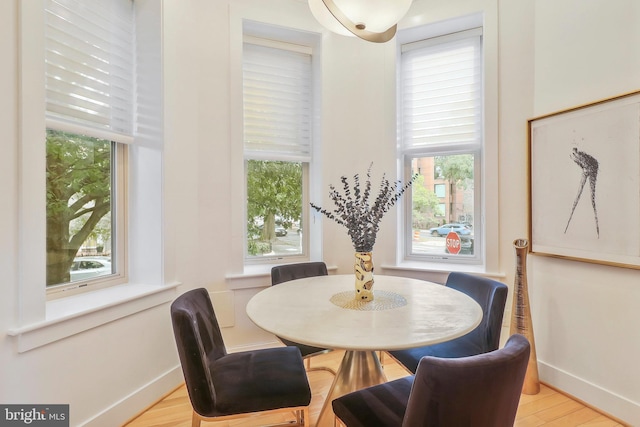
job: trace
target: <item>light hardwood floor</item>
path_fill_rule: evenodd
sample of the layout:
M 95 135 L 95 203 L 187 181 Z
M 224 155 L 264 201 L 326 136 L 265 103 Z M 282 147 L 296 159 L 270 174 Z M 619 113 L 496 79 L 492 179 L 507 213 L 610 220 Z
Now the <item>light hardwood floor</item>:
M 542 385 L 540 393 L 536 395 L 522 395 L 516 419 L 515 427 L 532 427 L 536 426 L 555 427 L 560 426 L 564 427 L 577 426 L 603 427 L 626 426 L 549 387 Z M 184 384 L 125 425 L 129 427 L 191 427 L 191 407 Z M 315 425 L 333 377 L 327 371 L 310 371 L 308 375 L 312 393 L 310 409 L 311 426 Z M 279 423 L 288 420 L 284 415 L 272 415 L 218 422 L 202 423 L 202 427 L 253 427 Z M 342 351 L 335 351 L 316 357 L 311 361 L 312 366 L 327 366 L 337 369 L 343 353 Z M 384 355 L 384 367 L 387 378 L 391 380 L 407 375 L 407 372 L 390 357 Z

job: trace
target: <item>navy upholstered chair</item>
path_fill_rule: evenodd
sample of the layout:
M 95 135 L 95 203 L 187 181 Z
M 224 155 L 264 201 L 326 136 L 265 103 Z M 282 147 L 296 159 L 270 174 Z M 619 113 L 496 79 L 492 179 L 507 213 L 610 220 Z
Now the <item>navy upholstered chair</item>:
M 305 262 L 303 263 L 286 264 L 272 267 L 271 272 L 271 278 L 272 286 L 293 280 L 303 278 L 328 275 L 328 271 L 325 262 Z M 325 367 L 310 368 L 310 359 L 314 356 L 332 351 L 331 349 L 321 348 L 307 345 L 278 337 L 285 345 L 299 348 L 303 358 L 306 362 L 307 370 L 325 370 L 335 374 L 332 369 Z
M 453 340 L 433 345 L 403 350 L 396 350 L 388 352 L 411 373 L 415 373 L 420 359 L 425 356 L 433 356 L 447 358 L 465 357 L 495 350 L 499 347 L 500 334 L 508 290 L 507 285 L 485 277 L 476 276 L 464 273 L 453 272 L 447 277 L 446 286 L 453 288 L 466 294 L 475 300 L 481 307 L 483 311 L 483 317 L 481 323 L 474 330 L 463 336 Z
M 350 393 L 334 400 L 331 405 L 338 420 L 348 427 L 506 427 L 513 426 L 518 407 L 530 352 L 530 343 L 523 335 L 515 334 L 509 338 L 504 348 L 490 352 L 462 358 L 441 358 L 426 356 L 420 360 L 415 376 L 410 376 Z
M 282 283 L 297 279 L 319 276 L 325 276 L 329 274 L 325 263 L 320 261 L 321 262 L 307 262 L 281 265 L 272 267 L 271 272 L 271 279 L 272 285 L 276 285 Z
M 188 393 L 193 408 L 192 427 L 200 426 L 201 420 L 216 421 L 268 412 L 295 412 L 298 426 L 309 426 L 309 413 L 308 408 L 311 398 L 310 388 L 300 353 L 297 349 L 288 347 L 229 353 L 226 349 L 208 292 L 202 288 L 185 292 L 171 304 L 171 315 L 175 339 Z

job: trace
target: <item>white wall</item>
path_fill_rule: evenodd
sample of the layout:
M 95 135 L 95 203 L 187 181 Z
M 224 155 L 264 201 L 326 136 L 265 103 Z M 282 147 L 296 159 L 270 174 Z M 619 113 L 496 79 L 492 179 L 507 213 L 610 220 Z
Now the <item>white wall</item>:
M 531 288 L 541 376 L 549 382 L 635 425 L 640 425 L 640 367 L 637 362 L 640 351 L 637 312 L 640 302 L 639 271 L 538 257 L 531 257 Z M 637 48 L 640 38 L 640 4 L 634 0 L 592 1 L 565 0 L 561 2 L 539 1 L 535 4 L 535 56 L 534 117 L 640 89 L 640 52 Z
M 568 0 L 546 1 L 519 2 L 500 1 L 500 86 L 501 90 L 500 173 L 501 264 L 511 275 L 514 254 L 511 243 L 514 238 L 527 236 L 528 197 L 527 192 L 527 119 L 640 89 L 640 52 L 636 49 L 640 35 L 640 5 L 633 0 L 595 1 Z M 529 286 L 538 360 L 541 379 L 632 425 L 640 425 L 640 369 L 636 361 L 640 353 L 635 310 L 640 300 L 640 289 L 637 285 L 638 271 L 542 257 L 533 255 L 528 258 Z
M 234 223 L 232 180 L 239 166 L 231 163 L 238 143 L 232 130 L 235 107 L 230 88 L 237 80 L 229 63 L 238 52 L 231 46 L 238 29 L 235 19 L 240 16 L 321 32 L 303 0 L 163 0 L 164 156 L 164 281 L 184 283 L 179 292 L 202 285 L 211 291 L 218 308 L 232 300 L 233 308 L 225 313 L 225 339 L 232 350 L 274 343 L 273 337 L 254 327 L 243 312 L 247 300 L 269 282 L 268 276 L 229 280 L 226 275 L 237 272 L 238 252 L 230 249 L 239 236 L 229 225 Z M 499 187 L 499 241 L 491 247 L 499 256 L 494 272 L 506 274 L 505 282 L 512 284 L 514 267 L 513 239 L 527 236 L 527 147 L 526 122 L 530 117 L 636 89 L 640 69 L 638 11 L 635 0 L 563 0 L 559 1 L 461 0 L 446 2 L 415 0 L 404 27 L 482 11 L 496 41 L 492 57 L 499 59 L 499 124 L 490 136 L 498 142 L 499 181 L 490 183 Z M 3 131 L 3 155 L 0 159 L 0 193 L 4 202 L 0 214 L 0 270 L 5 283 L 0 301 L 0 366 L 11 368 L 0 370 L 0 403 L 71 403 L 72 425 L 118 425 L 180 383 L 180 373 L 166 304 L 24 353 L 16 353 L 16 339 L 5 334 L 18 320 L 17 304 L 19 220 L 18 188 L 17 67 L 17 0 L 0 2 L 0 49 L 5 63 L 0 71 L 0 121 Z M 640 289 L 635 285 L 636 271 L 534 257 L 529 257 L 529 278 L 541 378 L 631 423 L 640 425 L 640 369 L 635 362 L 639 353 L 634 309 L 640 297 Z M 322 148 L 323 204 L 328 184 L 337 183 L 341 174 L 363 173 L 373 160 L 375 177 L 395 171 L 395 48 L 393 44 L 378 45 L 325 33 L 323 37 Z M 344 231 L 334 224 L 324 222 L 324 259 L 343 273 L 351 272 L 353 251 Z M 394 213 L 385 218 L 376 248 L 376 264 L 395 262 L 395 222 Z
M 358 173 L 364 177 L 372 161 L 372 184 L 375 188 L 384 172 L 391 179 L 395 179 L 396 164 L 395 139 L 395 47 L 392 43 L 376 44 L 349 37 L 325 36 L 323 48 L 322 145 L 323 168 L 322 199 L 319 205 L 329 207 L 334 204 L 328 197 L 328 184 L 340 185 L 340 176 L 345 175 L 351 180 L 354 173 Z M 325 242 L 324 259 L 328 264 L 337 265 L 342 273 L 352 272 L 354 260 L 353 246 L 344 228 L 328 220 L 323 225 L 323 238 Z M 394 261 L 395 253 L 393 241 L 387 238 L 393 235 L 395 217 L 392 213 L 383 219 L 375 247 L 374 260 L 375 265 Z
M 5 367 L 15 359 L 14 347 L 5 334 L 5 330 L 17 320 L 18 314 L 14 309 L 17 296 L 16 286 L 18 274 L 18 227 L 17 192 L 18 166 L 17 125 L 18 115 L 16 104 L 18 87 L 16 62 L 17 54 L 17 8 L 15 2 L 5 2 L 0 5 L 0 50 L 3 56 L 3 65 L 0 69 L 0 89 L 4 95 L 0 99 L 0 125 L 3 130 L 2 150 L 4 155 L 0 157 L 0 193 L 6 202 L 0 212 L 0 229 L 3 237 L 0 241 L 0 271 L 3 277 L 1 289 L 4 297 L 0 299 L 0 319 L 2 343 L 0 350 L 0 365 Z M 9 370 L 4 368 L 0 370 L 0 400 L 6 401 L 6 390 L 19 386 L 19 382 L 9 377 Z

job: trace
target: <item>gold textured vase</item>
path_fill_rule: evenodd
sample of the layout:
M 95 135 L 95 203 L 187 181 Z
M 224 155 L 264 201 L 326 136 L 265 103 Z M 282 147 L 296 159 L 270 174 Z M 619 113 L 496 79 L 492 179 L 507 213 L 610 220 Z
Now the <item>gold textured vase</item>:
M 373 273 L 374 268 L 372 258 L 372 252 L 355 252 L 355 299 L 362 301 L 371 301 L 374 299 L 373 290 L 373 286 L 374 282 Z
M 540 389 L 535 342 L 529 301 L 527 277 L 526 263 L 529 243 L 527 239 L 516 239 L 513 243 L 516 254 L 516 270 L 511 317 L 510 335 L 517 333 L 523 335 L 529 340 L 531 347 L 531 351 L 522 391 L 525 394 L 531 395 L 539 393 Z

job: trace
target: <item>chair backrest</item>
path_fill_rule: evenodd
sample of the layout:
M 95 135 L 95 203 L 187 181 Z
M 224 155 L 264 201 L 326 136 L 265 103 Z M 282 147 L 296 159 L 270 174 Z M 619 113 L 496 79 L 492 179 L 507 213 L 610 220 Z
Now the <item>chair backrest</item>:
M 523 335 L 515 334 L 509 338 L 504 348 L 483 354 L 460 358 L 439 358 L 425 355 L 420 361 L 411 390 L 402 427 L 460 426 L 479 427 L 512 426 L 515 420 L 530 353 L 530 343 Z
M 288 264 L 272 267 L 271 276 L 272 285 L 275 285 L 289 281 L 302 278 L 318 276 L 328 275 L 326 264 L 323 262 L 306 262 L 304 263 Z
M 211 413 L 215 407 L 216 396 L 215 389 L 209 367 L 212 362 L 227 354 L 225 346 L 209 295 L 208 291 L 202 287 L 184 293 L 171 304 L 171 315 L 175 339 L 188 393 L 193 407 L 196 412 L 202 415 Z
M 481 307 L 483 311 L 483 318 L 478 327 L 471 332 L 462 337 L 463 340 L 472 342 L 476 345 L 482 346 L 476 352 L 481 353 L 495 350 L 499 347 L 500 335 L 508 291 L 508 287 L 503 283 L 484 277 L 458 272 L 453 272 L 449 274 L 445 285 L 462 292 L 474 299 Z

